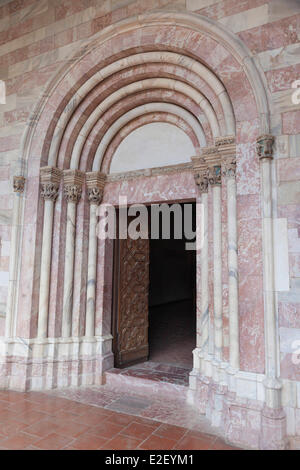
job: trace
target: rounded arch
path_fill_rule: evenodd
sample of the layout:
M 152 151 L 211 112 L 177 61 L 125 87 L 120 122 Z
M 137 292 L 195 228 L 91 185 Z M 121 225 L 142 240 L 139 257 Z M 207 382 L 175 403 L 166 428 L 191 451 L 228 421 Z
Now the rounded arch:
M 91 85 L 95 85 L 103 79 L 102 71 L 104 67 L 110 67 L 110 73 L 114 73 L 115 62 L 121 60 L 125 69 L 129 65 L 128 56 L 141 52 L 185 53 L 180 65 L 188 66 L 191 60 L 198 62 L 198 69 L 203 68 L 216 76 L 228 94 L 220 94 L 220 99 L 230 103 L 236 116 L 243 113 L 239 98 L 248 91 L 248 103 L 251 108 L 251 119 L 254 115 L 260 122 L 260 133 L 269 132 L 269 108 L 266 94 L 260 74 L 246 46 L 233 34 L 220 25 L 202 16 L 188 13 L 164 13 L 163 17 L 158 12 L 127 19 L 106 28 L 95 36 L 93 40 L 74 57 L 71 65 L 65 65 L 51 82 L 35 110 L 33 119 L 25 132 L 22 143 L 22 158 L 27 161 L 29 155 L 40 158 L 42 165 L 48 163 L 48 154 L 53 141 L 58 138 L 54 133 L 60 115 L 69 113 L 71 102 L 74 107 L 79 104 Z M 229 82 L 224 65 L 230 62 L 235 72 L 235 85 L 238 78 L 244 85 L 239 97 L 235 97 Z M 63 134 L 65 128 L 57 128 Z

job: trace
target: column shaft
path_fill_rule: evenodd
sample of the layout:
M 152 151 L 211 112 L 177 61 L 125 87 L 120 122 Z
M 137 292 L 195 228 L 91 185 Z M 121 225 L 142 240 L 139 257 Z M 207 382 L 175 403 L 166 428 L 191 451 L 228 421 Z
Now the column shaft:
M 5 337 L 9 338 L 15 335 L 15 322 L 16 300 L 17 302 L 16 293 L 17 289 L 18 267 L 20 259 L 19 255 L 20 249 L 20 244 L 19 242 L 21 229 L 22 211 L 23 199 L 21 195 L 24 191 L 25 183 L 25 177 L 14 177 L 14 196 L 13 217 L 12 224 L 11 247 L 12 247 L 10 259 L 9 276 L 9 283 L 7 303 L 5 327 Z
M 64 282 L 63 307 L 62 328 L 62 337 L 66 338 L 71 336 L 72 332 L 72 317 L 73 295 L 74 266 L 75 249 L 76 215 L 76 202 L 68 202 L 67 211 L 66 243 L 65 250 L 65 259 Z
M 91 203 L 90 208 L 90 214 L 89 237 L 88 269 L 87 295 L 86 312 L 86 321 L 85 336 L 91 337 L 95 335 L 95 312 L 96 290 L 97 259 L 97 235 L 96 231 L 97 223 L 97 205 Z
M 235 369 L 239 369 L 239 329 L 238 306 L 238 258 L 237 235 L 237 213 L 236 190 L 236 183 L 234 175 L 233 177 L 228 177 L 227 182 L 227 209 L 228 251 L 229 295 L 229 347 L 230 365 Z
M 201 339 L 201 348 L 204 352 L 208 353 L 209 329 L 209 295 L 208 272 L 208 193 L 202 193 L 203 217 L 203 238 L 201 254 L 201 328 L 202 332 Z
M 223 329 L 222 310 L 222 236 L 221 213 L 221 186 L 213 186 L 213 242 L 214 264 L 214 330 L 215 346 L 214 355 L 217 360 L 222 360 L 223 334 L 222 327 Z
M 54 202 L 50 200 L 45 200 L 44 211 L 43 236 L 42 244 L 41 263 L 40 291 L 39 302 L 38 329 L 37 337 L 42 338 L 47 337 L 48 323 L 49 296 L 50 290 L 51 255 L 52 249 L 53 216 L 54 210 Z

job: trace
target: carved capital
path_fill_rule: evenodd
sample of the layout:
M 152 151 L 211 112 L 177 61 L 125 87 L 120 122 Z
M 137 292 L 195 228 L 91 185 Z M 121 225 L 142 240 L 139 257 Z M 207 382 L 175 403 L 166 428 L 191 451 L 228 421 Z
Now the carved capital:
M 64 181 L 64 195 L 68 203 L 78 203 L 81 197 L 82 193 L 82 186 L 84 182 L 84 173 L 77 170 L 65 170 L 63 175 Z
M 262 135 L 257 139 L 257 143 L 256 148 L 259 159 L 261 160 L 265 158 L 272 159 L 273 157 L 273 145 L 275 140 L 273 135 Z
M 225 177 L 230 178 L 234 178 L 236 175 L 236 160 L 233 156 L 232 158 L 226 158 L 222 159 L 222 175 Z
M 25 177 L 21 176 L 14 176 L 13 183 L 13 188 L 14 192 L 21 194 L 24 192 L 25 186 Z
M 221 155 L 218 148 L 215 146 L 210 147 L 202 149 L 202 154 L 208 169 L 208 181 L 211 186 L 217 186 L 221 185 L 222 180 L 221 163 Z
M 41 197 L 45 200 L 49 200 L 55 202 L 57 199 L 59 192 L 60 183 L 61 179 L 61 170 L 51 167 L 44 167 L 40 169 L 41 191 Z
M 98 205 L 102 202 L 104 188 L 106 179 L 106 174 L 98 172 L 90 172 L 86 174 L 86 180 L 88 197 L 90 204 L 93 204 Z
M 209 184 L 212 186 L 220 186 L 222 182 L 222 178 L 221 167 L 220 165 L 215 165 L 213 166 L 209 166 L 208 172 L 208 176 Z
M 193 172 L 196 184 L 198 186 L 200 194 L 204 193 L 208 193 L 208 169 L 205 161 L 204 158 L 200 157 L 192 157 L 193 168 Z

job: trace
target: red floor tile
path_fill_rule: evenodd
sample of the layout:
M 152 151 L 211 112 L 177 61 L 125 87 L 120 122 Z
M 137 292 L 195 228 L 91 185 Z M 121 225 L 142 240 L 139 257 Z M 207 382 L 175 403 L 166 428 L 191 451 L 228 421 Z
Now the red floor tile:
M 92 428 L 92 431 L 95 435 L 106 438 L 111 439 L 117 435 L 115 434 L 119 434 L 122 429 L 124 429 L 124 425 L 119 425 L 107 422 L 105 422 Z
M 81 436 L 72 443 L 72 449 L 75 450 L 96 450 L 101 448 L 106 444 L 108 440 L 102 437 L 91 434 L 86 434 L 82 436 Z
M 176 445 L 176 450 L 207 450 L 212 449 L 213 444 L 216 438 L 215 436 L 209 436 L 205 435 L 201 436 L 199 432 L 197 437 L 191 433 L 189 431 Z
M 4 448 L 8 450 L 20 450 L 24 449 L 35 442 L 37 440 L 36 437 L 25 434 L 21 432 L 4 440 L 1 440 L 0 445 L 1 448 Z
M 135 438 L 140 438 L 143 440 L 150 436 L 153 432 L 153 428 L 150 426 L 143 424 L 135 422 L 132 422 L 132 423 L 122 430 L 120 434 L 128 436 Z
M 34 446 L 40 449 L 41 450 L 58 450 L 62 449 L 71 443 L 74 439 L 66 437 L 53 433 L 46 437 L 34 443 Z
M 133 416 L 122 413 L 116 413 L 116 412 L 107 418 L 107 422 L 120 425 L 127 426 L 135 420 L 135 417 Z
M 155 433 L 153 434 L 163 437 L 171 439 L 178 440 L 182 438 L 187 431 L 185 428 L 181 428 L 179 427 L 166 424 L 163 424 L 153 432 Z
M 142 440 L 128 436 L 119 435 L 114 438 L 108 442 L 102 447 L 101 446 L 101 450 L 136 450 L 138 447 L 142 442 Z
M 33 410 L 29 410 L 19 414 L 17 414 L 14 419 L 18 422 L 20 423 L 29 424 L 27 425 L 33 424 L 43 419 L 45 419 L 46 415 L 45 413 L 40 412 Z
M 139 449 L 146 450 L 169 450 L 173 449 L 176 444 L 176 442 L 178 441 L 165 438 L 153 434 L 143 442 L 139 447 Z
M 49 434 L 56 433 L 60 430 L 59 426 L 52 423 L 47 419 L 44 419 L 32 425 L 28 426 L 25 427 L 24 431 L 28 434 L 36 436 L 41 438 L 44 437 L 48 436 Z

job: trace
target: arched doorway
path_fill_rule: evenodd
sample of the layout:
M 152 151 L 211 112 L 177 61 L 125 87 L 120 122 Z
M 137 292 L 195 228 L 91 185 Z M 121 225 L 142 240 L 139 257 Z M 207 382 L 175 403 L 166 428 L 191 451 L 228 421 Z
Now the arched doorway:
M 15 364 L 19 374 L 7 374 L 8 387 L 23 389 L 40 389 L 60 386 L 100 384 L 106 370 L 112 366 L 111 306 L 112 284 L 112 241 L 98 242 L 95 229 L 97 222 L 97 205 L 102 201 L 118 206 L 118 196 L 126 194 L 129 203 L 149 203 L 159 201 L 197 199 L 202 205 L 201 222 L 196 226 L 202 243 L 197 254 L 197 339 L 190 385 L 202 413 L 209 406 L 208 389 L 221 396 L 224 382 L 229 392 L 238 393 L 238 383 L 246 394 L 255 389 L 252 399 L 259 400 L 264 372 L 268 376 L 267 391 L 262 400 L 271 409 L 280 409 L 280 388 L 277 383 L 276 330 L 270 256 L 249 276 L 247 251 L 243 243 L 243 227 L 239 224 L 240 214 L 237 204 L 251 185 L 253 193 L 260 195 L 260 183 L 263 189 L 264 238 L 261 225 L 247 217 L 247 230 L 251 229 L 257 241 L 251 256 L 262 260 L 262 245 L 267 253 L 272 247 L 270 201 L 271 190 L 270 157 L 273 140 L 269 135 L 269 116 L 267 99 L 260 75 L 248 52 L 235 37 L 210 21 L 199 16 L 172 13 L 164 15 L 155 14 L 124 21 L 106 29 L 54 78 L 36 109 L 22 143 L 22 176 L 27 178 L 25 197 L 15 197 L 14 249 L 20 256 L 12 265 L 9 301 L 6 323 L 5 357 Z M 141 170 L 138 174 L 113 176 L 110 172 L 112 159 L 124 136 L 138 127 L 145 115 L 151 116 L 150 123 L 155 120 L 156 112 L 166 122 L 172 121 L 190 137 L 195 149 L 195 157 L 183 167 L 171 165 Z M 31 348 L 22 351 L 16 338 L 27 338 Z M 256 152 L 256 141 L 260 134 L 258 154 L 263 163 L 261 179 Z M 220 410 L 213 409 L 218 426 L 224 417 Z M 223 397 L 230 424 L 231 418 L 228 397 Z M 265 359 L 265 340 L 268 350 L 274 351 Z M 58 189 L 63 179 L 63 192 Z

